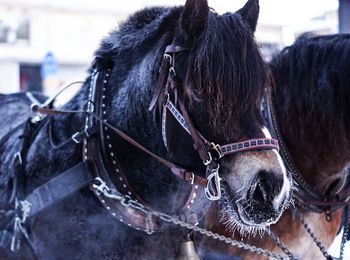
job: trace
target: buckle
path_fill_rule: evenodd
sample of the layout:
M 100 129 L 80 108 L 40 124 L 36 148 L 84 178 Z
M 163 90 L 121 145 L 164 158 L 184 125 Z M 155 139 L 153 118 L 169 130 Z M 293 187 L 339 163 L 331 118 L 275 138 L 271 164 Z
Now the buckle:
M 216 162 L 217 161 L 223 157 L 223 155 L 220 150 L 220 145 L 216 144 L 212 142 L 210 145 L 211 145 L 211 147 L 207 153 L 209 158 L 209 159 L 203 162 L 206 167 L 214 161 Z

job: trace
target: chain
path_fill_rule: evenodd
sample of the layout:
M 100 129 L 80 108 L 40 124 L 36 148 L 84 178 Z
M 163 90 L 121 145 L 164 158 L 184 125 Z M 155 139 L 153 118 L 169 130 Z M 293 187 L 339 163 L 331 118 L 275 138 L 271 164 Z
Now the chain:
M 284 243 L 270 230 L 267 230 L 267 235 L 270 236 L 270 237 L 283 252 L 284 253 L 287 255 L 288 255 L 289 259 L 293 259 L 295 260 L 299 259 L 298 257 L 293 255 L 288 249 Z
M 109 198 L 115 199 L 120 201 L 121 205 L 135 209 L 147 213 L 148 216 L 153 216 L 157 217 L 165 222 L 174 224 L 201 234 L 216 240 L 221 241 L 229 245 L 243 249 L 251 252 L 257 254 L 267 256 L 272 259 L 277 259 L 281 260 L 286 259 L 295 259 L 295 257 L 290 257 L 290 252 L 288 251 L 288 257 L 265 250 L 230 238 L 194 225 L 181 220 L 168 214 L 156 211 L 132 199 L 128 195 L 123 195 L 116 190 L 109 188 L 103 180 L 97 177 L 94 181 L 100 184 L 93 184 L 92 187 L 98 192 Z
M 296 208 L 295 211 L 297 215 L 298 216 L 300 221 L 309 235 L 310 235 L 313 240 L 322 253 L 326 259 L 333 259 L 333 257 L 328 254 L 327 251 L 327 250 L 318 239 L 314 233 L 312 231 L 309 226 L 305 221 L 304 217 L 303 216 Z
M 340 254 L 339 260 L 342 260 L 344 256 L 344 250 L 347 239 L 348 233 L 348 229 L 346 225 L 344 225 L 342 239 L 341 241 Z
M 345 222 L 343 226 L 343 233 L 341 243 L 340 251 L 340 255 L 339 260 L 342 260 L 344 256 L 344 253 L 345 245 L 348 240 L 349 233 L 350 229 L 349 216 L 349 210 L 350 210 L 349 206 L 346 206 L 343 210 L 343 216 L 345 220 Z

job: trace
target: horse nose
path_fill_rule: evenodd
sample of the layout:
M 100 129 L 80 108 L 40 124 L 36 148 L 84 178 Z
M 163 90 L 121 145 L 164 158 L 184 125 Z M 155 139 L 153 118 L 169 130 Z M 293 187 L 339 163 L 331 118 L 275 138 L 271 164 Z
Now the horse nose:
M 283 185 L 283 177 L 284 176 L 275 174 L 275 173 L 264 170 L 262 170 L 257 173 L 256 177 L 252 186 L 249 190 L 248 193 L 250 197 L 251 201 L 255 201 L 256 202 L 260 204 L 258 205 L 266 205 L 267 203 L 271 203 L 274 198 L 280 193 Z
M 250 219 L 257 223 L 264 222 L 269 219 L 275 218 L 278 214 L 279 209 L 275 207 L 274 203 L 274 199 L 281 193 L 283 184 L 283 176 L 270 171 L 262 170 L 257 173 L 257 174 L 252 185 L 247 192 L 247 196 L 251 206 L 246 210 L 248 214 Z

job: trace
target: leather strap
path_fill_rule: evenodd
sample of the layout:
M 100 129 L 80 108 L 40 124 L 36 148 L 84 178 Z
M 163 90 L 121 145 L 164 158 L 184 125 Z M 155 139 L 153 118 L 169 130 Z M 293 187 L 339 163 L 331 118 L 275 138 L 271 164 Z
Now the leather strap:
M 193 172 L 164 159 L 153 153 L 117 128 L 111 125 L 95 114 L 91 112 L 81 111 L 75 111 L 61 110 L 45 108 L 37 107 L 35 110 L 37 113 L 51 115 L 73 114 L 80 113 L 84 113 L 89 115 L 109 128 L 119 136 L 126 141 L 149 155 L 156 160 L 162 164 L 170 169 L 173 174 L 183 179 L 192 183 L 192 184 L 199 185 L 203 187 L 207 186 L 207 179 L 201 177 L 194 174 Z
M 162 61 L 159 71 L 158 81 L 157 82 L 156 86 L 155 91 L 148 109 L 150 111 L 152 111 L 157 103 L 163 88 L 168 77 L 169 70 L 171 62 L 171 57 L 167 55 L 164 55 Z
M 91 162 L 87 161 L 78 164 L 64 172 L 42 185 L 32 191 L 23 201 L 30 203 L 30 210 L 27 216 L 29 218 L 34 216 L 43 210 L 80 190 L 92 182 L 94 178 L 94 175 L 91 168 Z

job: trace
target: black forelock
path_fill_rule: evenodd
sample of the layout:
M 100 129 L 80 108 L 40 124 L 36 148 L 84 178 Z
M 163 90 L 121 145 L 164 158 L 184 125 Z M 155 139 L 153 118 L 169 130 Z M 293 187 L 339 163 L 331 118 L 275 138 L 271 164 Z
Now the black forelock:
M 246 23 L 242 19 L 240 15 L 235 13 L 227 13 L 221 16 L 210 11 L 207 26 L 195 45 L 194 50 L 190 55 L 187 80 L 189 85 L 201 94 L 207 103 L 212 122 L 211 123 L 215 126 L 219 124 L 223 131 L 228 132 L 230 125 L 243 115 L 248 116 L 256 110 L 260 103 L 267 81 L 267 67 L 264 62 L 254 38 L 253 33 Z
M 304 35 L 297 40 L 292 46 L 286 48 L 271 61 L 272 68 L 279 94 L 279 102 L 283 103 L 284 112 L 294 111 L 298 114 L 317 119 L 309 122 L 311 124 L 316 124 L 315 129 L 323 129 L 335 134 L 340 127 L 345 126 L 347 134 L 350 132 L 350 34 L 333 35 L 313 37 L 309 35 Z
M 243 116 L 248 116 L 258 109 L 267 81 L 267 69 L 250 28 L 240 15 L 235 13 L 227 13 L 223 15 L 219 15 L 210 10 L 207 24 L 199 37 L 193 45 L 188 60 L 187 86 L 192 90 L 185 93 L 200 93 L 207 106 L 212 126 L 220 126 L 223 132 L 228 133 L 233 123 L 237 124 L 237 120 Z M 115 31 L 104 39 L 96 55 L 112 60 L 120 75 L 127 75 L 132 68 L 132 66 L 150 52 L 155 50 L 162 52 L 170 42 L 182 32 L 179 28 L 179 21 L 183 7 L 157 8 L 145 9 L 134 14 Z M 163 53 L 153 53 L 158 57 L 153 64 L 158 64 Z M 154 74 L 154 82 L 158 75 L 158 68 L 149 72 Z

